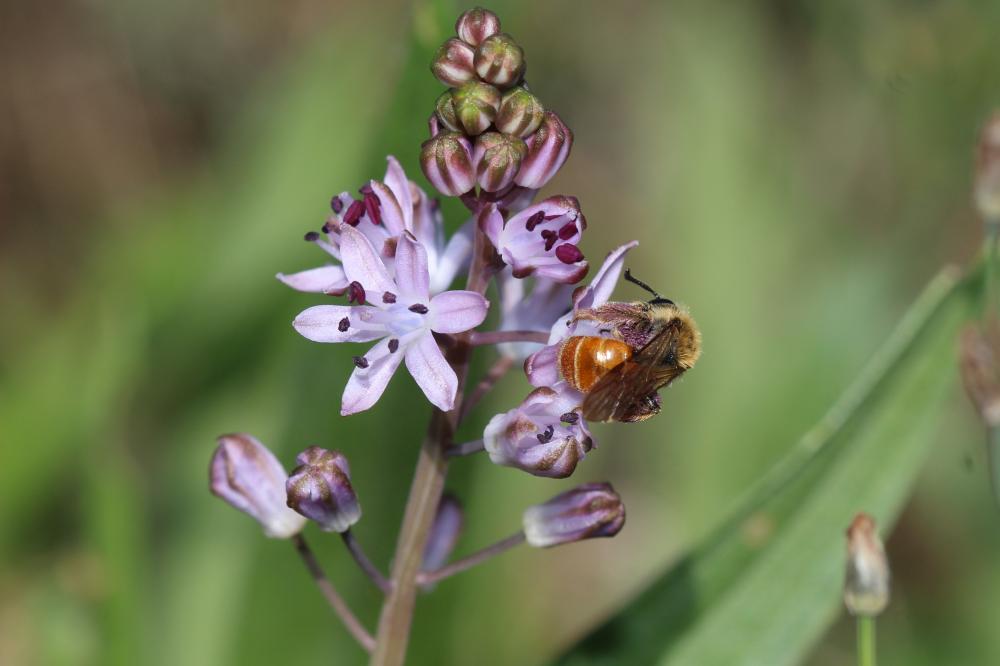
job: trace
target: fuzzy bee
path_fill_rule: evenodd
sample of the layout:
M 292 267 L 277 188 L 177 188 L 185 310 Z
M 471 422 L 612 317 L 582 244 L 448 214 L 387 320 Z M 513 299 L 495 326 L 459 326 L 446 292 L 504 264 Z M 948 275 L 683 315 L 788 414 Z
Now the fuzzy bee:
M 649 302 L 610 302 L 591 309 L 580 310 L 571 322 L 589 321 L 597 325 L 602 336 L 571 336 L 560 345 L 557 360 L 560 375 L 573 387 L 585 394 L 581 409 L 585 419 L 592 421 L 638 422 L 658 414 L 662 406 L 659 391 L 693 366 L 701 353 L 701 333 L 686 310 L 660 295 L 626 270 L 624 279 L 639 286 L 654 296 Z

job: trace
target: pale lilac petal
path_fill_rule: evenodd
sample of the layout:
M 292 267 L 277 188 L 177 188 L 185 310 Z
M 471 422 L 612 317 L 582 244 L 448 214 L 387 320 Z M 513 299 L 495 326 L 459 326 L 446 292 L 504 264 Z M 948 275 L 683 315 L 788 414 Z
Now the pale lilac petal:
M 553 386 L 560 381 L 558 366 L 558 356 L 560 345 L 549 345 L 528 357 L 525 366 L 525 372 L 530 383 L 535 387 Z
M 401 362 L 405 353 L 403 340 L 399 340 L 399 348 L 394 352 L 390 351 L 390 338 L 385 338 L 369 350 L 364 356 L 369 366 L 365 368 L 356 367 L 346 385 L 342 397 L 341 415 L 345 416 L 367 410 L 375 404 L 383 393 L 389 381 Z
M 405 218 L 403 210 L 394 193 L 387 185 L 378 181 L 372 180 L 369 184 L 379 200 L 382 225 L 390 236 L 397 236 L 405 231 Z
M 343 267 L 334 265 L 328 265 L 287 275 L 280 273 L 276 276 L 281 282 L 299 291 L 315 293 L 340 294 L 346 290 L 348 283 Z
M 404 233 L 399 239 L 397 246 L 395 261 L 396 284 L 400 294 L 406 299 L 425 304 L 429 296 L 429 281 L 427 253 L 421 244 L 409 233 Z
M 341 229 L 341 238 L 340 245 L 343 261 L 343 265 L 348 281 L 358 281 L 366 291 L 376 294 L 395 290 L 395 285 L 376 249 L 364 234 L 349 225 L 343 225 Z
M 443 411 L 449 411 L 453 408 L 457 390 L 457 376 L 445 359 L 437 343 L 429 331 L 423 331 L 408 345 L 405 354 L 407 368 L 430 402 Z
M 398 234 L 405 230 L 413 231 L 413 208 L 414 204 L 410 187 L 410 183 L 404 171 L 395 156 L 387 156 L 388 164 L 384 179 L 384 183 L 392 192 L 398 204 L 401 214 L 402 229 L 393 232 Z
M 472 253 L 475 227 L 474 220 L 469 220 L 451 237 L 432 272 L 430 285 L 431 293 L 439 292 L 448 288 L 460 272 L 465 270 L 469 265 Z
M 474 328 L 484 321 L 488 313 L 489 303 L 481 294 L 471 291 L 458 290 L 441 293 L 431 298 L 428 324 L 431 330 L 441 333 L 460 333 Z
M 589 269 L 588 261 L 583 260 L 575 264 L 553 263 L 545 265 L 536 266 L 533 273 L 536 277 L 549 279 L 567 284 L 575 284 L 585 277 Z M 519 263 L 515 262 L 511 265 L 517 275 Z
M 293 326 L 303 337 L 316 342 L 332 343 L 343 342 L 364 342 L 380 338 L 387 334 L 383 324 L 368 322 L 366 315 L 367 311 L 376 309 L 365 306 L 356 306 L 322 305 L 309 308 L 299 314 L 293 322 Z
M 486 235 L 496 248 L 501 248 L 501 237 L 504 227 L 504 222 L 503 217 L 495 204 L 491 204 L 480 213 L 478 220 L 479 227 Z
M 575 300 L 575 306 L 579 309 L 593 308 L 604 304 L 609 300 L 621 274 L 626 253 L 638 245 L 638 241 L 632 241 L 620 246 L 608 254 L 603 264 L 589 285 Z

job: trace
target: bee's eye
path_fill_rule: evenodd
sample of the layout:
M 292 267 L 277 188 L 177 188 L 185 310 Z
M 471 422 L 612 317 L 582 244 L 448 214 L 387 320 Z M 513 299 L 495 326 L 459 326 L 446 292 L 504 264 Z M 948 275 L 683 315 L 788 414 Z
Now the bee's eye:
M 676 357 L 675 352 L 672 350 L 670 350 L 663 359 L 662 362 L 663 365 L 675 365 L 677 360 Z

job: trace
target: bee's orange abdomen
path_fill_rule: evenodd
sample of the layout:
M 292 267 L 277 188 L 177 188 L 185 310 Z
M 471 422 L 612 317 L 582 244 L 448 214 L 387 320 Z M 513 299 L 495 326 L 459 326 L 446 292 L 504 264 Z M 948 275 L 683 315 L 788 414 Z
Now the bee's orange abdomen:
M 607 372 L 631 357 L 631 348 L 623 342 L 607 338 L 584 336 L 574 336 L 567 339 L 559 350 L 558 363 L 560 374 L 570 385 L 581 391 L 586 392 Z

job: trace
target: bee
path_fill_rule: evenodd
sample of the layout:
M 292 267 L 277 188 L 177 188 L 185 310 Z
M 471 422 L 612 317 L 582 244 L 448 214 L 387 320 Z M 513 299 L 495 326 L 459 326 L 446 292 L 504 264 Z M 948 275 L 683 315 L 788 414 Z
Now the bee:
M 610 336 L 572 336 L 563 341 L 558 351 L 557 361 L 560 375 L 574 388 L 585 394 L 581 409 L 584 418 L 590 421 L 639 422 L 655 416 L 661 410 L 661 398 L 658 391 L 672 382 L 693 366 L 701 352 L 701 333 L 687 311 L 659 294 L 645 283 L 635 278 L 626 269 L 624 278 L 652 294 L 653 299 L 647 302 L 609 302 L 595 308 L 580 310 L 571 321 L 592 321 L 600 327 L 599 332 Z

